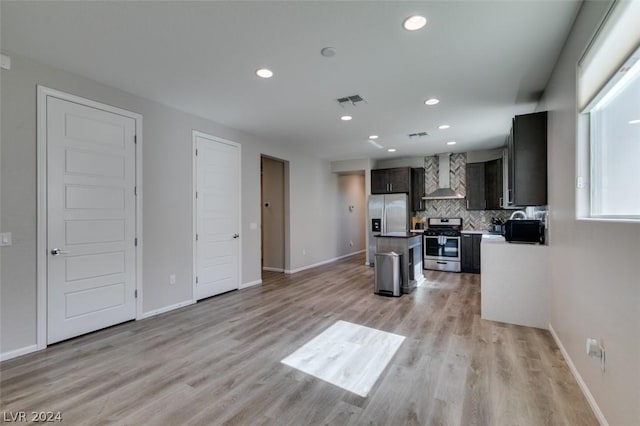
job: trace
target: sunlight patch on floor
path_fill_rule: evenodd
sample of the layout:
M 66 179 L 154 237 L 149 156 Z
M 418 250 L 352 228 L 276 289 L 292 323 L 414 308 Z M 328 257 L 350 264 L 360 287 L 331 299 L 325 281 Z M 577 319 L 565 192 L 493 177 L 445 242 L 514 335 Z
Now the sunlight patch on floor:
M 366 397 L 402 343 L 405 337 L 340 320 L 287 357 L 283 359 L 282 363 L 361 396 Z

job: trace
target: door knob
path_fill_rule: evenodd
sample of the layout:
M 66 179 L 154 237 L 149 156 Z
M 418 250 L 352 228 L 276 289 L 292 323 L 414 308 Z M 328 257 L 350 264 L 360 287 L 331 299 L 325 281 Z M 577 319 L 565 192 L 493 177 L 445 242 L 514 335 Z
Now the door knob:
M 51 250 L 51 255 L 56 256 L 63 254 L 69 254 L 69 252 L 68 251 L 64 251 L 57 248 L 55 248 Z
M 235 239 L 239 238 L 240 235 L 237 233 L 233 235 L 234 240 Z

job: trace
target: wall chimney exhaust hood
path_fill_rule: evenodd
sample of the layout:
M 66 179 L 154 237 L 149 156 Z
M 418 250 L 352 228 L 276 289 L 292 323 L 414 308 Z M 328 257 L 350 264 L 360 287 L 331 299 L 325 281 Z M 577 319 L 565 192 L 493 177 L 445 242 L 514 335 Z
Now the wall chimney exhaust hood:
M 450 188 L 450 153 L 438 154 L 439 160 L 438 177 L 439 185 L 438 189 L 435 191 L 426 195 L 423 199 L 427 200 L 448 199 L 464 199 L 464 197 Z

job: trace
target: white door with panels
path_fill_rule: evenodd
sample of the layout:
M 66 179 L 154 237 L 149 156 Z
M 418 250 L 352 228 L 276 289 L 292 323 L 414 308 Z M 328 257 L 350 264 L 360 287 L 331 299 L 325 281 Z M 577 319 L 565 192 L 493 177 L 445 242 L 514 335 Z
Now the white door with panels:
M 47 237 L 47 343 L 53 343 L 129 320 L 136 317 L 136 213 L 135 190 L 136 180 L 135 119 L 123 115 L 65 100 L 49 95 L 46 99 Z
M 222 141 L 198 132 L 194 132 L 195 164 L 195 294 L 196 300 L 233 290 L 238 289 L 240 277 L 239 269 L 240 247 L 239 229 L 240 225 L 240 146 L 230 142 Z

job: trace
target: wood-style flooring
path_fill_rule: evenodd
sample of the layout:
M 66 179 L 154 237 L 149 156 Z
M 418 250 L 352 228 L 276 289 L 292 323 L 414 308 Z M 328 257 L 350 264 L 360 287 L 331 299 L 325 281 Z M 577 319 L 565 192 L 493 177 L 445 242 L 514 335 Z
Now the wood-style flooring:
M 61 411 L 63 424 L 194 425 L 230 424 L 238 425 L 364 425 L 597 425 L 597 422 L 548 331 L 480 320 L 480 279 L 475 275 L 426 271 L 427 284 L 398 299 L 373 295 L 373 269 L 362 265 L 365 258 L 361 255 L 292 275 L 265 273 L 263 285 L 218 296 L 179 310 L 144 320 L 127 323 L 57 344 L 46 350 L 0 363 L 0 411 Z M 340 319 L 407 337 L 365 399 L 279 362 L 285 358 Z

